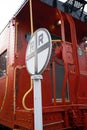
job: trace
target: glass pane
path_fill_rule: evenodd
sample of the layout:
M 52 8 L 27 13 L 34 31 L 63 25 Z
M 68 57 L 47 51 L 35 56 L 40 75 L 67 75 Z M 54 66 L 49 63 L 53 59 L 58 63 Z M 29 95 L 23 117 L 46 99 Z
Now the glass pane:
M 7 75 L 6 74 L 6 63 L 7 55 L 7 51 L 3 52 L 0 56 L 0 77 Z

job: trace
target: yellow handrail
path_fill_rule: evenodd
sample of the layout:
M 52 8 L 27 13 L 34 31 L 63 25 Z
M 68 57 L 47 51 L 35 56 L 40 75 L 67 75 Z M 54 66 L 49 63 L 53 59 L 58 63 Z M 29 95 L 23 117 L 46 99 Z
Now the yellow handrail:
M 14 114 L 15 112 L 16 105 L 15 104 L 16 100 L 15 102 L 16 99 L 15 94 L 16 96 L 15 88 L 16 84 L 15 86 L 16 80 L 16 70 L 19 69 L 25 68 L 25 65 L 19 65 L 15 67 L 14 72 Z
M 32 81 L 31 79 L 31 84 L 30 88 L 24 95 L 22 99 L 22 104 L 24 109 L 27 110 L 32 110 L 32 109 L 27 107 L 25 103 L 25 100 L 27 96 L 32 90 L 33 88 Z M 22 65 L 19 65 L 15 67 L 14 72 L 14 114 L 15 112 L 15 95 L 16 95 L 15 91 L 15 87 L 16 75 L 16 70 L 18 69 L 22 69 L 26 67 L 25 65 L 21 66 Z
M 22 104 L 24 109 L 27 110 L 32 110 L 32 108 L 28 108 L 25 103 L 25 100 L 28 94 L 32 91 L 33 87 L 32 78 L 31 80 L 31 84 L 30 88 L 24 95 L 22 99 Z
M 30 22 L 31 26 L 31 36 L 33 33 L 33 20 L 32 7 L 32 0 L 29 0 L 30 10 L 30 20 L 31 24 Z

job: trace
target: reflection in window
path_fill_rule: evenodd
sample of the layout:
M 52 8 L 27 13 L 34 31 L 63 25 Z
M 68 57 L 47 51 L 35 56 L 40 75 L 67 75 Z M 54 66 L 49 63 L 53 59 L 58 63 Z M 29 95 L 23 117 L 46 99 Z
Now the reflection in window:
M 25 36 L 25 38 L 27 42 L 28 43 L 30 39 L 31 35 L 30 33 L 26 33 Z
M 7 75 L 6 74 L 6 61 L 7 55 L 7 51 L 5 51 L 1 54 L 0 55 L 0 77 Z

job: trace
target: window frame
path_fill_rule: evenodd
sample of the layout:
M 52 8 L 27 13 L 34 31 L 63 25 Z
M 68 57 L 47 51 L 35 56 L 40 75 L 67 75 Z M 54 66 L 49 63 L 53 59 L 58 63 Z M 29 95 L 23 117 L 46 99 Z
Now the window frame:
M 0 53 L 0 78 L 2 78 L 6 76 L 6 72 L 7 72 L 7 49 L 4 50 L 2 53 Z M 2 60 L 3 60 L 3 61 Z M 1 62 L 2 61 L 2 62 Z

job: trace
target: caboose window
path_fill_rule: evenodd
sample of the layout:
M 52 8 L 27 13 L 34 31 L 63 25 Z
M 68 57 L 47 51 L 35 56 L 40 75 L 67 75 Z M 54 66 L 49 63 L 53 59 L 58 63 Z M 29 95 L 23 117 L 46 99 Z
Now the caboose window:
M 5 51 L 1 54 L 0 55 L 0 77 L 2 77 L 6 75 L 6 61 L 7 55 L 7 51 Z

